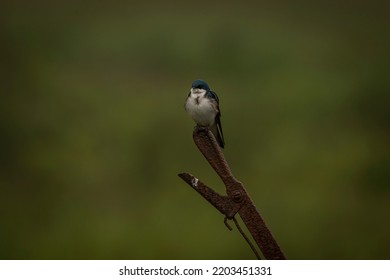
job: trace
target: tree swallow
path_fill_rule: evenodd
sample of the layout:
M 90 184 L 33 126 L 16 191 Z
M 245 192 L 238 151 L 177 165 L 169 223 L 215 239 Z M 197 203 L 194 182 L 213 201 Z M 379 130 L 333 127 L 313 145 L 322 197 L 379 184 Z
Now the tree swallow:
M 197 124 L 197 125 L 202 126 L 209 127 L 211 131 L 215 137 L 220 147 L 224 148 L 225 145 L 224 140 L 220 118 L 221 118 L 221 113 L 219 107 L 219 100 L 217 94 L 211 90 L 206 82 L 202 80 L 195 80 L 193 83 L 187 98 L 185 102 L 185 109 L 187 112 Z

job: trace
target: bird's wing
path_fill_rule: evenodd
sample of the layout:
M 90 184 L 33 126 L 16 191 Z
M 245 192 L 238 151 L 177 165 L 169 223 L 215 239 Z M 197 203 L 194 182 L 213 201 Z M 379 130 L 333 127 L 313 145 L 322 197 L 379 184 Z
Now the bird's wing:
M 219 106 L 219 100 L 218 95 L 214 92 L 210 90 L 208 92 L 207 90 L 206 96 L 209 98 L 214 99 L 217 103 Z
M 213 99 L 215 102 L 213 103 L 215 106 L 217 110 L 217 114 L 215 119 L 217 127 L 218 133 L 220 135 L 222 143 L 221 143 L 222 145 L 220 146 L 224 147 L 225 143 L 223 133 L 221 122 L 221 111 L 219 107 L 219 100 L 218 95 L 214 92 L 210 90 L 206 93 L 208 97 Z

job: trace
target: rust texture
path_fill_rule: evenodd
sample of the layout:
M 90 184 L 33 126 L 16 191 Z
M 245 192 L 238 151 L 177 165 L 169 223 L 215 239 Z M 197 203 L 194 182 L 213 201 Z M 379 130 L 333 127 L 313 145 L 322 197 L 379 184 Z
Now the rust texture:
M 269 229 L 260 215 L 255 205 L 245 189 L 242 183 L 235 179 L 223 154 L 214 137 L 207 127 L 196 127 L 193 134 L 193 139 L 198 148 L 222 180 L 226 188 L 227 197 L 219 194 L 192 175 L 187 173 L 182 173 L 178 175 L 199 193 L 227 218 L 232 219 L 238 213 L 266 259 L 274 260 L 279 259 L 286 259 L 286 258 Z

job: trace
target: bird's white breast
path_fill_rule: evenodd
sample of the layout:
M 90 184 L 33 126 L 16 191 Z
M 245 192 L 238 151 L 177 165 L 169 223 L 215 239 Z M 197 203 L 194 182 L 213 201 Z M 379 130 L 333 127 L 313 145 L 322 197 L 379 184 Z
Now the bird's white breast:
M 213 105 L 208 98 L 205 97 L 205 91 L 200 93 L 191 91 L 191 93 L 188 98 L 186 102 L 185 108 L 188 113 L 197 124 L 204 126 L 212 126 L 215 121 L 216 111 Z

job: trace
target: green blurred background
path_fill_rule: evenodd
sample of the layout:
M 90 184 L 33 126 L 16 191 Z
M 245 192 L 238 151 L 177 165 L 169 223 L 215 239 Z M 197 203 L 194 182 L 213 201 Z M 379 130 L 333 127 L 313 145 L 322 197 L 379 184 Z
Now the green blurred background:
M 193 122 L 185 113 L 183 105 L 193 79 L 205 79 L 220 96 L 226 146 L 225 155 L 238 179 L 243 182 L 283 250 L 290 259 L 390 259 L 390 164 L 389 7 L 385 1 L 313 1 L 194 2 L 70 1 L 3 1 L 0 5 L 1 62 L 0 147 L 0 259 L 253 259 L 254 255 L 236 229 L 230 232 L 223 225 L 223 216 L 176 176 L 181 172 L 189 172 L 222 193 L 224 186 L 194 145 L 192 139 Z

